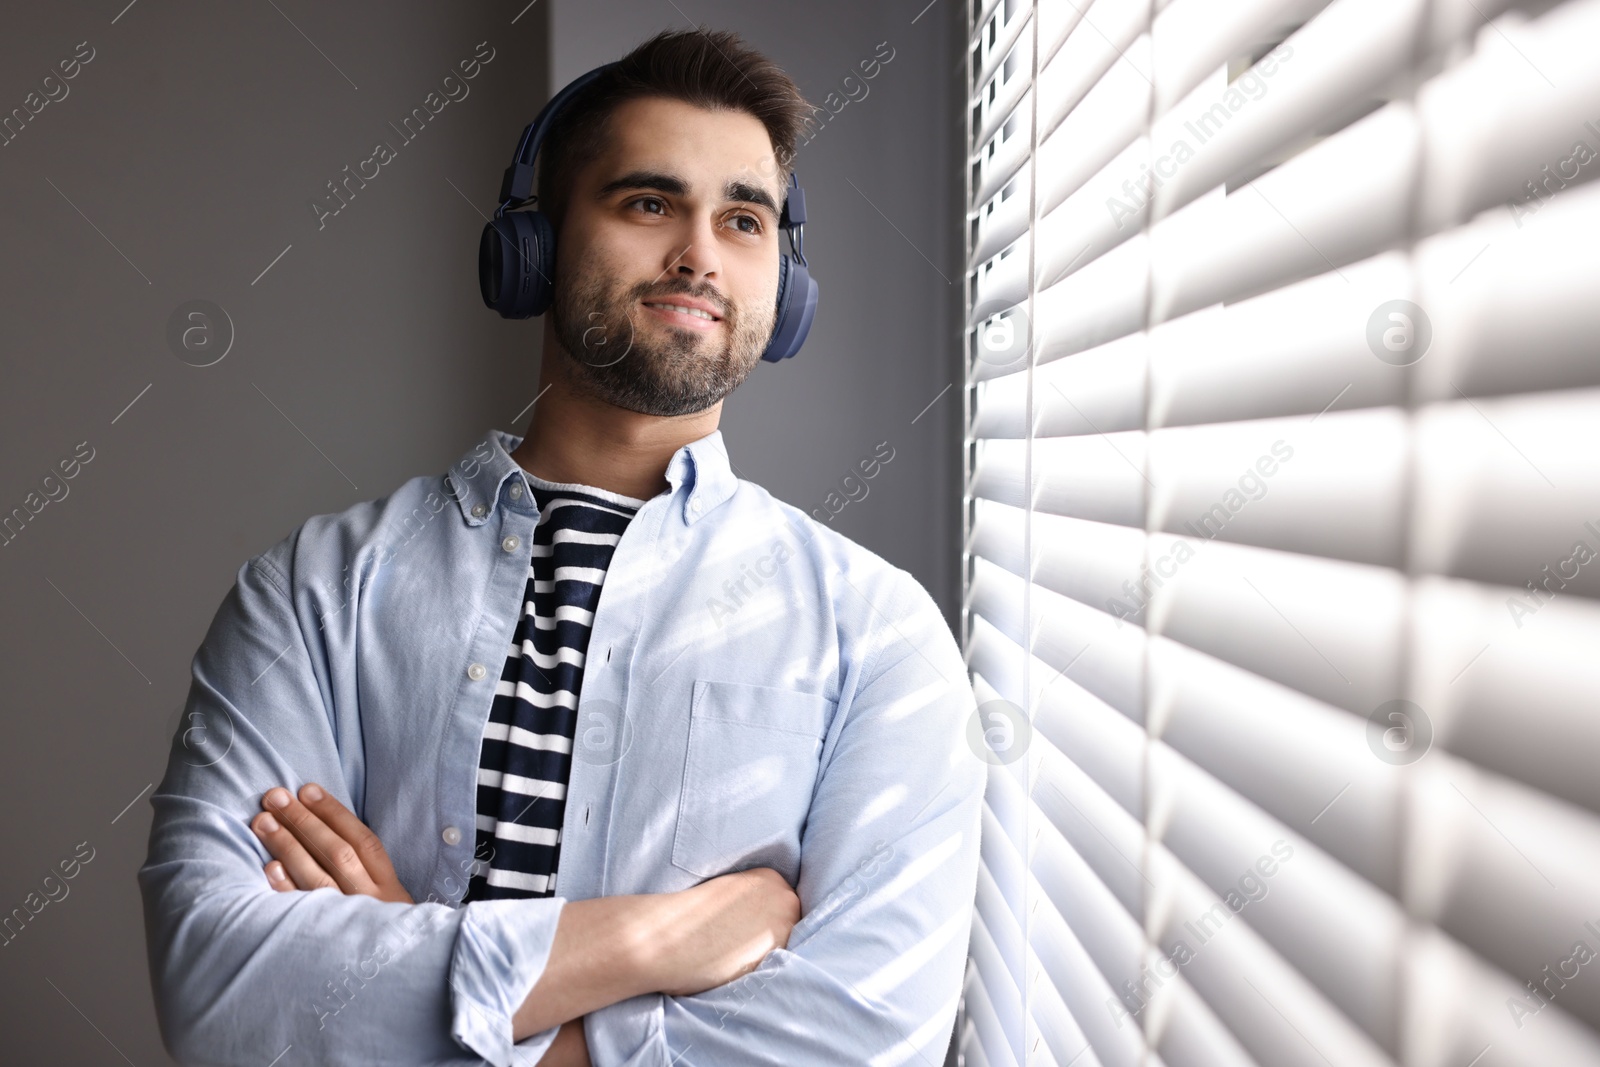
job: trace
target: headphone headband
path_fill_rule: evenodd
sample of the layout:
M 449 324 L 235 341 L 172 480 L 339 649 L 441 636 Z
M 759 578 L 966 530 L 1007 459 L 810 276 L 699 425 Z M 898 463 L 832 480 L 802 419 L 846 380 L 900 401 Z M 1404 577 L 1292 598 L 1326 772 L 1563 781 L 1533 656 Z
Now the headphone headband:
M 612 61 L 581 75 L 566 86 L 547 102 L 533 121 L 524 129 L 512 162 L 505 171 L 500 192 L 500 205 L 496 212 L 497 216 L 509 207 L 519 207 L 536 198 L 531 192 L 535 174 L 535 160 L 555 115 L 573 96 L 619 63 Z

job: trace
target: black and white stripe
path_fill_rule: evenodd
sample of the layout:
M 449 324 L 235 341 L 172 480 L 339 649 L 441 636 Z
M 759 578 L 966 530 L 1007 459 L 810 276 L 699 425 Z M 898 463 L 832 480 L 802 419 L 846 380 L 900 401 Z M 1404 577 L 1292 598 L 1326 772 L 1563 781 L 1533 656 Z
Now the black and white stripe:
M 605 574 L 624 529 L 644 501 L 593 488 L 554 483 L 526 476 L 540 515 L 534 534 L 524 602 L 484 732 L 478 772 L 475 856 L 480 862 L 463 901 L 554 896 L 562 823 L 576 721 L 576 707 L 593 619 Z

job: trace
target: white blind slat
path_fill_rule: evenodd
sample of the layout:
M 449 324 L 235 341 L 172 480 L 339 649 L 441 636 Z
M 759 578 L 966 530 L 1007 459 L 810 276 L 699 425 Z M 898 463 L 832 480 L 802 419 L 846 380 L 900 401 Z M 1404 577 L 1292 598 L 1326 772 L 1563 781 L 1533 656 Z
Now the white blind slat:
M 1155 427 L 1230 422 L 1297 414 L 1319 417 L 1325 412 L 1404 404 L 1414 367 L 1396 366 L 1374 358 L 1364 330 L 1373 309 L 1397 297 L 1418 301 L 1411 265 L 1403 254 L 1392 252 L 1236 303 L 1212 306 L 1160 324 L 1149 331 L 1151 420 Z M 1239 388 L 1248 379 L 1251 389 Z
M 1156 51 L 1153 66 L 1158 112 L 1165 112 L 1200 83 L 1204 77 L 1237 56 L 1248 55 L 1281 41 L 1328 4 L 1329 0 L 1178 0 L 1166 6 L 1154 20 L 1153 34 Z
M 1586 941 L 1592 949 L 1600 938 L 1586 924 L 1600 925 L 1592 903 L 1600 896 L 1600 817 L 1440 752 L 1416 766 L 1418 784 L 1408 816 L 1425 828 L 1427 846 L 1409 858 L 1414 867 L 1407 885 L 1407 902 L 1414 912 L 1505 973 L 1542 982 L 1563 970 L 1573 975 L 1573 967 L 1556 965 L 1573 957 L 1576 941 Z M 1593 1028 L 1600 1024 L 1600 989 L 1575 979 L 1543 988 L 1566 1012 Z M 1519 901 L 1520 907 L 1507 911 L 1506 901 Z
M 1034 739 L 1040 753 L 1035 771 L 1037 784 L 1031 799 L 1077 854 L 1093 869 L 1097 877 L 1132 917 L 1143 914 L 1146 875 L 1142 869 L 1142 826 L 1092 779 L 1045 740 Z
M 1095 0 L 1086 5 L 1082 20 L 1074 26 L 1040 75 L 1040 131 L 1049 131 L 1072 109 L 1115 64 L 1125 62 L 1137 65 L 1138 56 L 1124 58 L 1137 38 L 1148 29 L 1149 10 L 1147 0 Z M 1148 80 L 1150 71 L 1139 72 Z
M 1600 303 L 1591 299 L 1594 279 L 1600 275 L 1600 184 L 1573 188 L 1530 214 L 1516 215 L 1507 207 L 1492 208 L 1471 224 L 1422 241 L 1414 251 L 1417 292 L 1409 298 L 1431 311 L 1435 337 L 1423 359 L 1417 364 L 1419 399 L 1436 400 L 1600 386 L 1600 361 L 1594 358 L 1594 338 L 1600 334 Z M 1600 134 L 1590 142 L 1600 151 Z
M 1011 121 L 1005 122 L 990 140 L 982 145 L 974 164 L 974 186 L 973 201 L 977 204 L 987 203 L 1019 172 L 1032 169 L 1023 167 L 1029 158 L 1031 149 L 1028 118 L 1031 107 L 1030 98 L 1026 93 L 1013 111 Z
M 1053 987 L 1090 1043 L 1089 1054 L 1108 1067 L 1142 1067 L 1141 1058 L 1147 1048 L 1140 1029 L 1124 1020 L 1119 1027 L 1106 1005 L 1115 995 L 1113 986 L 1096 965 L 1074 931 L 1052 904 L 1045 901 L 1033 916 L 1032 933 L 1034 947 Z
M 1400 691 L 1402 645 L 1400 640 L 1407 583 L 1396 571 L 1213 541 L 1203 545 L 1153 595 L 1150 630 L 1362 717 Z M 1152 554 L 1176 561 L 1180 539 L 1152 536 Z
M 1329 1013 L 1393 1051 L 1397 1042 L 1397 985 L 1405 919 L 1398 902 L 1307 842 L 1288 825 L 1269 816 L 1171 748 L 1158 744 L 1153 751 L 1152 787 L 1166 806 L 1160 856 L 1172 858 L 1168 866 L 1155 865 L 1152 875 L 1174 899 L 1165 951 L 1172 955 L 1179 940 L 1198 958 L 1242 927 L 1261 943 L 1248 951 L 1277 958 L 1317 989 Z
M 1410 551 L 1420 570 L 1509 586 L 1524 591 L 1531 603 L 1553 595 L 1600 597 L 1600 567 L 1584 565 L 1580 541 L 1591 552 L 1600 551 L 1600 515 L 1600 452 L 1593 448 L 1596 414 L 1600 409 L 1600 390 L 1571 390 L 1554 393 L 1430 404 L 1417 414 L 1415 436 L 1418 508 Z M 1537 596 L 1525 588 L 1527 582 L 1536 582 Z
M 974 286 L 973 313 L 987 318 L 1003 308 L 1022 302 L 1026 298 L 1029 248 L 1032 242 L 1031 235 L 1026 235 L 1001 251 L 999 255 L 985 262 L 973 272 Z M 973 318 L 967 325 L 973 325 L 980 320 Z
M 1031 172 L 1023 172 L 1004 188 L 1004 196 L 981 215 L 978 224 L 979 237 L 969 265 L 974 266 L 990 258 L 1011 244 L 1027 230 L 1029 219 L 1029 205 L 1031 193 Z
M 1141 332 L 1123 337 L 1076 355 L 1074 359 L 1045 362 L 1035 372 L 1035 437 L 1071 436 L 1137 430 L 1144 426 L 1149 335 Z
M 1020 73 L 1013 73 L 1008 79 L 1006 70 L 1002 69 L 996 81 L 990 83 L 994 91 L 985 93 L 979 106 L 985 117 L 977 132 L 977 143 L 981 144 L 989 141 L 1013 120 L 1022 118 L 1031 104 L 1031 86 L 1028 78 Z M 1019 54 L 1016 61 L 1026 67 L 1026 54 Z
M 1040 697 L 1034 728 L 1057 748 L 1077 769 L 1089 776 L 1136 821 L 1144 818 L 1143 730 L 1065 676 L 1055 681 Z
M 1200 197 L 1151 228 L 1153 266 L 1152 320 L 1161 321 L 1219 302 L 1241 299 L 1304 278 L 1332 271 L 1375 254 L 1403 238 L 1418 164 L 1416 123 L 1408 105 L 1394 104 L 1363 119 L 1260 178 L 1221 195 L 1220 191 Z
M 1019 1067 L 1021 1062 L 1011 1044 L 1011 1039 L 995 1009 L 991 989 L 996 987 L 979 969 L 975 981 L 968 985 L 966 996 L 966 1012 L 974 1027 L 977 1043 L 981 1047 L 984 1060 L 993 1067 Z
M 1212 539 L 1393 567 L 1401 565 L 1405 485 L 1410 434 L 1406 412 L 1394 407 L 1322 415 L 1163 429 L 1148 435 L 1149 477 L 1161 490 L 1152 494 L 1151 519 L 1162 530 L 1189 539 L 1197 557 Z M 1153 564 L 1175 553 L 1170 543 L 1152 547 Z M 1179 558 L 1159 570 L 1187 571 L 1190 565 Z
M 1384 891 L 1399 895 L 1402 809 L 1402 768 L 1374 758 L 1369 746 L 1367 719 L 1329 706 L 1290 689 L 1164 638 L 1150 643 L 1153 685 L 1160 692 L 1165 720 L 1162 739 L 1182 755 Z
M 1554 1064 L 1600 1064 L 1600 1037 L 1563 1010 L 1558 1000 L 1546 1004 L 1532 1017 L 1508 1010 L 1508 1004 L 1527 1004 L 1526 979 L 1514 978 L 1493 968 L 1438 931 L 1423 927 L 1409 942 L 1406 998 L 1416 1018 L 1412 1033 L 1419 1063 L 1466 1063 L 1493 1047 L 1497 1063 L 1512 1067 L 1543 1067 Z
M 1041 217 L 1037 223 L 1041 252 L 1037 264 L 1040 287 L 1048 287 L 1067 276 L 1072 270 L 1091 264 L 1112 249 L 1138 235 L 1145 220 L 1145 201 L 1129 195 L 1128 184 L 1139 179 L 1143 169 L 1147 169 L 1152 148 L 1147 138 L 1139 137 L 1107 162 L 1079 188 L 1061 198 L 1060 204 Z
M 1103 612 L 1112 601 L 1128 599 L 1125 583 L 1137 584 L 1144 565 L 1146 538 L 1144 532 L 1127 527 L 1035 512 L 1032 521 L 1036 560 L 1033 580 L 1043 587 Z
M 1024 976 L 1025 954 L 1021 927 L 1006 898 L 989 868 L 980 868 L 976 896 L 975 922 L 981 922 L 998 956 L 1010 973 L 1010 982 L 1013 987 L 1020 988 Z
M 1045 670 L 1036 672 L 1031 685 L 1034 700 L 1060 677 L 1067 678 L 1135 722 L 1143 722 L 1142 632 L 1135 626 L 1042 587 L 1035 587 L 1030 595 L 1035 654 Z
M 1052 513 L 1133 526 L 1140 525 L 1148 480 L 1145 475 L 1147 438 L 1142 430 L 1086 436 L 1040 439 L 1033 443 L 1034 456 L 1042 460 L 1034 479 L 1033 496 L 1035 508 Z
M 1072 933 L 1109 987 L 1119 987 L 1123 981 L 1137 981 L 1140 971 L 1144 940 L 1140 924 L 1121 907 L 1111 890 L 1098 880 L 1093 871 L 1065 842 L 1053 828 L 1041 828 L 1031 863 L 1039 889 L 1060 916 L 1072 916 Z M 1096 1011 L 1105 1012 L 1104 996 L 1095 1000 Z M 1089 1022 L 1080 1014 L 1080 1025 Z
M 1061 358 L 1136 332 L 1144 325 L 1148 296 L 1149 264 L 1149 237 L 1137 233 L 1106 254 L 1083 263 L 1059 281 L 1039 291 L 1033 300 L 1035 332 L 1040 362 Z
M 1014 967 L 1008 967 L 988 932 L 981 915 L 975 915 L 972 925 L 970 954 L 981 975 L 1001 1032 L 1008 1034 L 1019 1034 L 1024 1030 L 1023 1003 L 1020 987 L 1016 980 L 1021 971 L 1023 962 L 1019 955 Z M 1012 1053 L 1022 1060 L 1021 1050 L 1013 1047 Z
M 1383 92 L 1410 61 L 1416 45 L 1426 4 L 1423 0 L 1337 0 L 1255 66 L 1260 79 L 1233 83 L 1208 80 L 1156 121 L 1150 138 L 1165 149 L 1181 141 L 1193 152 L 1155 192 L 1156 217 L 1162 217 L 1255 167 L 1290 145 L 1339 127 L 1383 100 Z
M 1600 776 L 1595 773 L 1593 755 L 1600 750 L 1600 656 L 1600 604 L 1580 597 L 1549 597 L 1532 612 L 1522 590 L 1431 578 L 1418 584 L 1409 637 L 1416 651 L 1412 687 L 1413 699 L 1429 711 L 1438 745 L 1493 772 L 1518 780 L 1600 815 Z
M 1167 998 L 1162 1048 L 1165 1061 L 1173 1067 L 1260 1067 L 1205 1002 L 1186 981 L 1178 977 L 1173 979 Z
M 1140 136 L 1150 105 L 1151 82 L 1148 77 L 1150 37 L 1142 34 L 1127 50 L 1128 62 L 1116 62 L 1075 108 L 1065 114 L 1057 127 L 1042 130 L 1038 169 L 1044 180 L 1038 210 L 1042 215 L 1049 212 Z
M 1424 231 L 1430 232 L 1465 221 L 1480 211 L 1529 197 L 1531 182 L 1547 197 L 1570 184 L 1591 181 L 1598 168 L 1584 163 L 1573 145 L 1584 140 L 1591 151 L 1600 151 L 1600 135 L 1588 127 L 1600 119 L 1600 64 L 1596 64 L 1592 44 L 1600 38 L 1600 2 L 1571 3 L 1532 23 L 1506 20 L 1471 58 L 1420 88 L 1416 97 L 1427 135 L 1427 155 L 1438 163 L 1430 170 L 1418 203 Z

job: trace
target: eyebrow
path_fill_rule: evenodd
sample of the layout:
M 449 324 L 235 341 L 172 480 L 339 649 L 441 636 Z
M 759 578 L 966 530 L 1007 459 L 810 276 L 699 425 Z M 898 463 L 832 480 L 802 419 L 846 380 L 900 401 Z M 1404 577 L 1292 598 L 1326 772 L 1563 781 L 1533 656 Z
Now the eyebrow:
M 689 186 L 683 179 L 675 175 L 658 171 L 639 170 L 630 172 L 604 184 L 596 193 L 596 200 L 604 200 L 619 191 L 637 189 L 650 189 L 676 196 L 686 196 Z M 781 218 L 781 210 L 767 190 L 759 185 L 737 179 L 730 179 L 724 186 L 722 198 L 726 201 L 749 203 L 765 208 L 775 218 Z

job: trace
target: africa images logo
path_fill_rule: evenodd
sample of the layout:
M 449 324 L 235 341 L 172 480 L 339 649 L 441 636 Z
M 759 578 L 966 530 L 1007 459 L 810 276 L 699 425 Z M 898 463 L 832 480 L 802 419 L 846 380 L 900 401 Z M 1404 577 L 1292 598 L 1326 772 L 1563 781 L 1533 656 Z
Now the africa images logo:
M 1130 220 L 1136 219 L 1149 204 L 1163 180 L 1172 178 L 1182 166 L 1196 155 L 1196 145 L 1203 145 L 1216 136 L 1249 101 L 1261 99 L 1268 89 L 1268 79 L 1277 71 L 1278 65 L 1292 58 L 1293 49 L 1287 42 L 1266 53 L 1251 67 L 1230 83 L 1220 99 L 1183 123 L 1183 128 L 1195 138 L 1195 146 L 1183 137 L 1178 137 L 1171 145 L 1168 152 L 1141 166 L 1140 175 L 1123 182 L 1122 189 L 1127 196 L 1126 201 L 1116 196 L 1107 197 L 1106 206 L 1112 221 L 1120 231 Z
M 1269 880 L 1281 871 L 1294 855 L 1294 845 L 1281 838 L 1271 845 L 1270 854 L 1263 854 L 1222 892 L 1220 899 L 1199 915 L 1183 924 L 1182 933 L 1195 940 L 1192 947 L 1183 936 L 1174 936 L 1171 947 L 1156 953 L 1155 959 L 1142 967 L 1137 981 L 1126 978 L 1121 984 L 1121 1001 L 1115 996 L 1107 997 L 1106 1006 L 1118 1030 L 1126 1019 L 1137 1017 L 1154 1001 L 1156 992 L 1198 956 L 1200 950 L 1251 904 L 1264 900 L 1270 892 Z
M 357 162 L 354 173 L 349 165 L 343 166 L 341 178 L 325 182 L 329 195 L 315 197 L 308 201 L 319 231 L 325 228 L 327 219 L 340 214 L 369 182 L 374 180 L 400 155 L 398 150 L 413 142 L 434 118 L 451 103 L 465 101 L 471 90 L 469 83 L 496 55 L 496 50 L 484 40 L 477 45 L 472 57 L 458 61 L 459 78 L 455 72 L 443 76 L 439 88 L 428 92 L 422 102 L 401 118 L 399 126 L 389 122 L 399 141 L 398 148 L 388 140 L 377 141 L 370 156 Z

